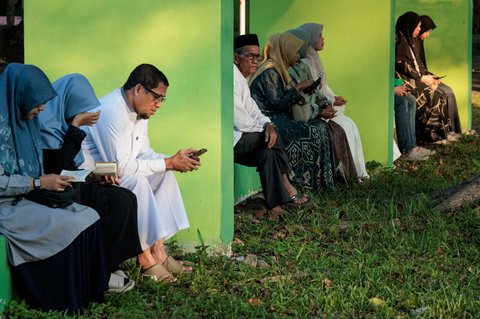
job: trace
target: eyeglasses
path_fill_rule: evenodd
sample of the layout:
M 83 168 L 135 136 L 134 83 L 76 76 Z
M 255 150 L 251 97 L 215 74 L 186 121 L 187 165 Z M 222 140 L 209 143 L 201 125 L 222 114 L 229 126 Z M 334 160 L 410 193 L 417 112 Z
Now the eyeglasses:
M 255 54 L 250 52 L 237 52 L 237 54 L 244 56 L 250 61 L 252 62 L 255 61 L 259 62 L 263 60 L 263 56 L 259 54 Z
M 152 94 L 154 98 L 154 102 L 158 103 L 162 103 L 166 101 L 166 97 L 158 94 L 152 90 L 147 88 L 144 85 L 143 88 Z

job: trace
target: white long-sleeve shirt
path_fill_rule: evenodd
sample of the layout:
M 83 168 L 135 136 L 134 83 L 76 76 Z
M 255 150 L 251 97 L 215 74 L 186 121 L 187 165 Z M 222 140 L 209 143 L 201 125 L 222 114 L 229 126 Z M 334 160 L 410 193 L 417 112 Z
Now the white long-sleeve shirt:
M 251 96 L 247 80 L 239 70 L 235 64 L 234 67 L 234 146 L 240 139 L 243 132 L 263 132 L 265 124 L 272 121 L 260 111 L 255 101 Z
M 125 97 L 122 93 L 122 88 L 118 88 L 104 97 L 100 98 L 101 105 L 91 112 L 101 111 L 99 120 L 97 124 L 92 126 L 82 127 L 87 134 L 82 144 L 82 149 L 85 156 L 85 162 L 80 166 L 83 168 L 93 168 L 96 161 L 113 161 L 118 163 L 118 173 L 119 177 L 137 174 L 148 176 L 160 172 L 166 172 L 165 158 L 169 156 L 157 153 L 151 148 L 148 136 L 148 120 L 137 119 L 137 115 L 133 109 L 128 105 Z

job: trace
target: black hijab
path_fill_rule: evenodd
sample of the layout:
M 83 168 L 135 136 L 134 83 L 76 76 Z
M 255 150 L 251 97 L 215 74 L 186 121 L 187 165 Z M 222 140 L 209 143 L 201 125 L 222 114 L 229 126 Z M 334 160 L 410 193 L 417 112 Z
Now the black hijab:
M 395 28 L 397 37 L 399 37 L 399 35 L 403 35 L 407 41 L 409 45 L 413 47 L 412 34 L 415 29 L 420 21 L 420 17 L 416 12 L 409 11 L 398 17 Z
M 429 30 L 432 30 L 436 28 L 436 26 L 434 22 L 430 17 L 426 15 L 422 15 L 421 17 L 420 15 L 421 23 L 421 29 L 419 35 L 419 36 Z M 422 62 L 426 69 L 427 69 L 426 57 L 424 47 L 424 40 L 420 39 L 420 37 L 418 37 L 418 50 L 419 56 Z
M 434 22 L 430 17 L 426 15 L 421 15 L 423 16 L 420 16 L 421 25 L 421 29 L 419 35 L 420 35 L 429 30 L 432 30 L 436 28 L 436 26 Z
M 417 71 L 420 75 L 425 73 L 425 69 L 423 64 L 419 58 L 419 50 L 418 39 L 412 37 L 413 32 L 420 22 L 420 17 L 416 12 L 409 11 L 398 17 L 396 24 L 396 63 L 408 63 L 416 66 Z

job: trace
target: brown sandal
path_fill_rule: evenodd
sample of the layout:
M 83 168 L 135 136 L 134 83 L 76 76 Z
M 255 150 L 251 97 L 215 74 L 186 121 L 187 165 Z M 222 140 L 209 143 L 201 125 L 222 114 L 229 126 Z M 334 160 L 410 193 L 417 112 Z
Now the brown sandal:
M 163 267 L 170 272 L 173 273 L 191 272 L 192 271 L 192 267 L 187 267 L 185 266 L 180 262 L 176 260 L 172 257 L 169 254 L 166 259 L 162 264 Z
M 171 283 L 175 282 L 177 279 L 162 265 L 158 263 L 153 266 L 147 269 L 142 271 L 142 276 L 150 278 L 157 282 L 164 281 Z

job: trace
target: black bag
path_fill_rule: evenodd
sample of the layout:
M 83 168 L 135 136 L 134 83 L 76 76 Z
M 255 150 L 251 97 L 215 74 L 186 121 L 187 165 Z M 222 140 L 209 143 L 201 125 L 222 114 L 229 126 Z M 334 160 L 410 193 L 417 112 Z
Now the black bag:
M 76 187 L 66 187 L 64 191 L 60 192 L 42 189 L 32 191 L 25 196 L 26 199 L 30 200 L 43 205 L 54 208 L 62 208 L 68 206 L 74 202 L 77 191 Z

